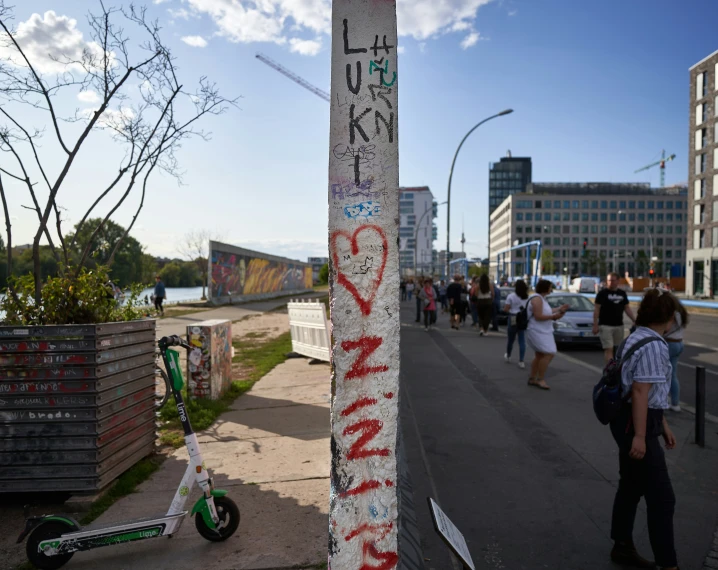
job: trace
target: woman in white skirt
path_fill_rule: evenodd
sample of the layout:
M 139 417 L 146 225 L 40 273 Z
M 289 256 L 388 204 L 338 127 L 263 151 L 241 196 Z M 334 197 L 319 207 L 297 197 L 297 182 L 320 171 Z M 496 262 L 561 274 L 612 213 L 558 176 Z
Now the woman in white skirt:
M 550 390 L 544 379 L 546 371 L 557 350 L 553 334 L 553 321 L 562 318 L 568 309 L 569 305 L 564 305 L 556 309 L 552 309 L 545 297 L 552 291 L 552 283 L 547 280 L 540 280 L 537 284 L 535 290 L 536 294 L 530 298 L 527 311 L 529 320 L 526 335 L 527 344 L 535 351 L 535 356 L 532 362 L 528 384 L 544 390 Z

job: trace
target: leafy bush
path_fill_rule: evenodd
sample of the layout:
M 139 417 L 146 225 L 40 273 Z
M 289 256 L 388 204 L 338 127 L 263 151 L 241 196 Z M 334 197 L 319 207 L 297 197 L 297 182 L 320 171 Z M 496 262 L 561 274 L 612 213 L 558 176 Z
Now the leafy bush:
M 142 286 L 133 286 L 129 297 L 124 304 L 120 304 L 114 297 L 107 268 L 101 266 L 93 269 L 82 268 L 76 277 L 74 268 L 66 267 L 56 276 L 48 278 L 42 289 L 41 302 L 38 306 L 34 298 L 34 280 L 31 274 L 10 278 L 5 298 L 0 303 L 0 311 L 5 312 L 5 323 L 11 325 L 85 324 L 135 320 L 144 316 L 139 297 Z

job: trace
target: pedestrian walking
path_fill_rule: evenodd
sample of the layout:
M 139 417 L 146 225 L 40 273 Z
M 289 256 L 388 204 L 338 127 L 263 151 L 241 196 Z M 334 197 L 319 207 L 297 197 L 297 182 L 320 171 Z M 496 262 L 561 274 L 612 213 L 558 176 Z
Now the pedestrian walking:
M 470 286 L 469 291 L 469 306 L 472 319 L 472 327 L 478 327 L 479 318 L 478 309 L 478 296 L 479 286 L 477 277 L 472 277 Z
M 552 291 L 552 282 L 542 279 L 536 284 L 535 293 L 528 302 L 527 313 L 529 319 L 526 336 L 528 345 L 536 352 L 531 365 L 530 376 L 527 384 L 546 390 L 550 389 L 545 380 L 545 373 L 557 350 L 553 332 L 552 322 L 563 317 L 569 307 L 565 304 L 558 308 L 552 309 L 545 297 Z
M 610 273 L 607 277 L 607 286 L 599 291 L 596 295 L 592 331 L 594 335 L 599 335 L 604 354 L 604 360 L 606 364 L 614 357 L 616 348 L 620 345 L 624 337 L 624 329 L 623 316 L 624 312 L 635 323 L 635 317 L 629 303 L 626 292 L 618 288 L 620 278 L 617 273 Z
M 495 332 L 500 332 L 499 325 L 499 316 L 501 313 L 502 308 L 501 305 L 501 297 L 500 290 L 496 282 L 491 281 L 491 286 L 493 294 L 493 299 L 491 314 L 491 330 Z
M 671 382 L 671 367 L 668 343 L 664 342 L 663 335 L 671 329 L 676 313 L 681 311 L 674 296 L 659 289 L 652 289 L 645 294 L 638 310 L 636 331 L 627 338 L 621 350 L 622 354 L 643 339 L 656 339 L 637 349 L 622 366 L 621 380 L 624 394 L 630 395 L 610 425 L 612 435 L 619 449 L 619 469 L 620 477 L 612 512 L 611 537 L 614 543 L 610 558 L 616 563 L 641 568 L 653 568 L 657 565 L 664 570 L 678 570 L 677 557 L 674 544 L 673 518 L 675 506 L 675 497 L 659 436 L 663 437 L 666 449 L 673 449 L 677 443 L 664 415 L 664 410 L 669 407 L 668 399 Z M 649 537 L 656 563 L 644 559 L 637 552 L 633 542 L 633 529 L 637 508 L 642 496 L 645 498 Z
M 483 336 L 487 334 L 491 321 L 491 317 L 494 294 L 487 274 L 482 274 L 478 280 L 478 285 L 476 295 L 477 301 L 478 317 L 479 335 Z
M 421 318 L 423 306 L 421 292 L 423 288 L 424 284 L 423 278 L 419 278 L 416 284 L 415 295 L 416 313 L 416 317 L 415 322 L 421 323 Z
M 466 318 L 469 311 L 469 290 L 464 276 L 461 276 L 461 280 L 460 282 L 462 290 L 461 295 L 461 302 L 460 325 L 462 326 L 465 324 Z
M 520 279 L 516 282 L 514 292 L 510 293 L 507 297 L 504 310 L 508 315 L 507 348 L 503 359 L 510 364 L 514 342 L 518 336 L 519 358 L 518 365 L 521 369 L 525 368 L 524 360 L 526 351 L 525 330 L 519 330 L 516 321 L 516 316 L 522 308 L 526 305 L 528 297 L 528 288 L 525 281 Z
M 451 284 L 447 288 L 447 297 L 450 309 L 450 318 L 451 328 L 458 330 L 460 321 L 462 302 L 462 296 L 461 275 L 455 275 Z
M 439 300 L 443 314 L 448 310 L 447 295 L 447 287 L 445 281 L 442 279 L 439 284 Z
M 684 350 L 684 330 L 688 323 L 689 317 L 685 308 L 679 300 L 675 298 L 677 309 L 674 318 L 673 324 L 663 338 L 668 342 L 668 349 L 672 371 L 670 391 L 670 403 L 669 407 L 673 412 L 681 412 L 680 401 L 680 386 L 678 376 L 678 364 L 679 358 Z
M 164 314 L 163 307 L 163 302 L 165 298 L 166 294 L 165 286 L 161 279 L 159 275 L 155 276 L 156 284 L 154 288 L 154 305 L 156 310 L 162 315 Z
M 402 302 L 407 300 L 407 289 L 406 291 L 407 284 L 406 282 L 403 278 L 400 283 L 400 290 L 401 294 L 400 299 Z
M 436 294 L 431 277 L 426 279 L 425 279 L 421 297 L 422 297 L 423 304 L 424 322 L 425 329 L 427 332 L 436 321 Z
M 412 300 L 412 294 L 414 290 L 415 285 L 412 279 L 410 279 L 406 285 L 406 290 L 407 300 L 410 301 Z

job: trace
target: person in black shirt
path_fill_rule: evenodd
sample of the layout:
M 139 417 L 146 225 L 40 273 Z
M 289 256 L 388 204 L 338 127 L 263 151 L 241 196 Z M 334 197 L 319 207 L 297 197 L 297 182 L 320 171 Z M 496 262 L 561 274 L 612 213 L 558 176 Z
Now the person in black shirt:
M 450 322 L 453 329 L 459 329 L 459 322 L 462 310 L 462 293 L 464 289 L 461 284 L 462 277 L 459 275 L 454 275 L 454 281 L 447 288 L 446 294 L 450 307 Z
M 635 324 L 635 317 L 630 305 L 625 291 L 618 288 L 619 278 L 618 273 L 610 273 L 607 278 L 607 287 L 599 291 L 596 295 L 593 322 L 593 335 L 599 335 L 604 353 L 604 360 L 607 364 L 614 356 L 616 347 L 620 345 L 624 337 L 624 330 L 623 317 L 624 311 Z

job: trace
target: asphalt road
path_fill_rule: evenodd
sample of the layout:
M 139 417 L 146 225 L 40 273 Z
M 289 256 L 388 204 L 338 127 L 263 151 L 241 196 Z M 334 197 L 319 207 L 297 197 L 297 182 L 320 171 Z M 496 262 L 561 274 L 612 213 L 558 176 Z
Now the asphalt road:
M 702 366 L 706 368 L 706 412 L 718 418 L 718 316 L 691 314 L 688 326 L 685 331 L 684 352 L 679 360 L 679 378 L 681 385 L 681 401 L 691 406 L 695 406 L 695 371 L 697 366 Z M 599 349 L 562 347 L 562 354 L 579 360 L 586 364 L 601 368 L 603 364 L 603 352 Z

